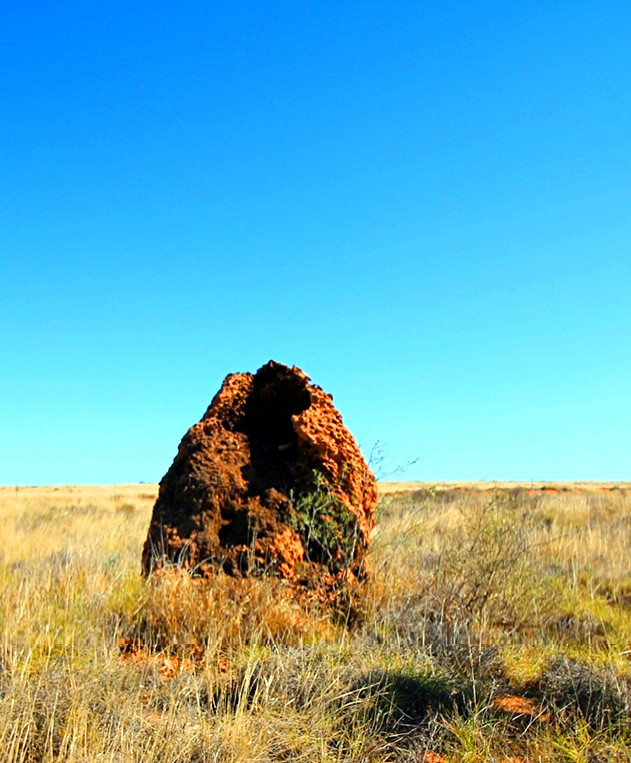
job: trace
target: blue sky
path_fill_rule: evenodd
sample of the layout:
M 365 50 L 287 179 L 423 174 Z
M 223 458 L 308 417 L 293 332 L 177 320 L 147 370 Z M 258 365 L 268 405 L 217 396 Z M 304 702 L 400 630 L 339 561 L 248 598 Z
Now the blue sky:
M 620 2 L 297 2 L 31 2 L 2 3 L 0 51 L 0 484 L 117 483 L 160 480 L 187 428 L 200 418 L 227 372 L 255 370 L 270 358 L 299 366 L 330 393 L 366 453 L 378 440 L 386 455 L 383 472 L 417 459 L 400 478 L 425 480 L 619 480 L 631 478 L 631 214 L 631 4 Z

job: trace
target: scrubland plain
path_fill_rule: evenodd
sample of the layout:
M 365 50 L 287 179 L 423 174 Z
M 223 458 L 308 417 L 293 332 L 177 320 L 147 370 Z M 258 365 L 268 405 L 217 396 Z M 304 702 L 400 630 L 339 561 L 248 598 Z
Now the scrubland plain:
M 157 486 L 0 488 L 0 761 L 7 762 L 205 763 L 211 761 L 412 762 L 631 761 L 631 485 L 479 484 L 383 486 L 370 558 L 372 580 L 349 599 L 347 610 L 330 614 L 308 596 L 298 603 L 282 581 L 263 577 L 240 583 L 224 576 L 204 583 L 177 569 L 146 580 L 140 577 L 141 551 Z

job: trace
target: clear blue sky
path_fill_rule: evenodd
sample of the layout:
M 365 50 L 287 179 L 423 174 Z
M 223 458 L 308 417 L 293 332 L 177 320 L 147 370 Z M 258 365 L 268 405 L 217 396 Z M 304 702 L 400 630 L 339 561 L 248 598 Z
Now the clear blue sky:
M 406 479 L 631 479 L 631 3 L 600 1 L 280 2 L 140 2 L 36 2 L 3 3 L 0 42 L 0 484 L 157 482 L 166 471 L 187 428 L 200 418 L 227 372 L 254 370 L 271 358 L 299 366 L 330 393 L 365 452 L 378 440 L 389 458 L 384 470 L 417 458 Z

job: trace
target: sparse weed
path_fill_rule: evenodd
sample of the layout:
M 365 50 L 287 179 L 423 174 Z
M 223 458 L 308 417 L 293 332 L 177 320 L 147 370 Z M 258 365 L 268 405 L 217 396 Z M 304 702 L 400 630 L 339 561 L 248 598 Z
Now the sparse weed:
M 314 477 L 316 488 L 311 492 L 296 498 L 292 496 L 292 508 L 289 518 L 289 524 L 299 535 L 305 548 L 306 561 L 324 563 L 335 573 L 352 567 L 359 536 L 356 517 L 334 494 L 327 486 L 326 482 L 316 473 Z

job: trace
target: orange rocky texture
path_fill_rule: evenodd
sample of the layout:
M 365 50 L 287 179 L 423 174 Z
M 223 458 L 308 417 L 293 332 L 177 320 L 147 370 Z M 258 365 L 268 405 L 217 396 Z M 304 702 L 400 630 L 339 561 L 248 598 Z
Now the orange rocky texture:
M 516 718 L 520 717 L 528 719 L 532 719 L 544 723 L 550 721 L 550 715 L 543 710 L 539 704 L 533 699 L 516 695 L 507 695 L 493 699 L 493 705 L 496 710 Z
M 118 641 L 123 661 L 138 666 L 154 664 L 157 668 L 161 681 L 169 681 L 181 672 L 191 672 L 202 663 L 202 651 L 197 647 L 190 647 L 188 655 L 184 657 L 163 652 L 155 653 L 147 649 L 141 639 L 123 638 Z
M 314 384 L 303 371 L 271 361 L 254 374 L 238 373 L 227 376 L 201 421 L 191 427 L 182 440 L 172 466 L 162 480 L 143 553 L 142 564 L 144 574 L 172 562 L 206 577 L 220 570 L 237 577 L 264 572 L 297 583 L 329 587 L 365 576 L 364 558 L 375 519 L 377 497 L 376 482 L 330 396 Z M 326 497 L 325 506 L 317 517 L 320 531 L 309 524 L 310 518 L 297 512 L 297 504 L 316 491 Z M 318 538 L 327 540 L 318 546 Z

